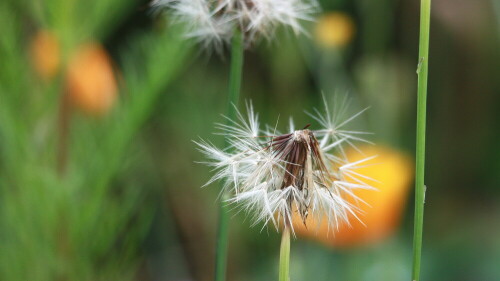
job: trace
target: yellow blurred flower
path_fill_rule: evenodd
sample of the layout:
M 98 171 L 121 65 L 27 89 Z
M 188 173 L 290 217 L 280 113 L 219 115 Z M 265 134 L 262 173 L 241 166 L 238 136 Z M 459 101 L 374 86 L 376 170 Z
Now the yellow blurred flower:
M 350 219 L 351 225 L 341 225 L 338 231 L 329 230 L 326 221 L 320 222 L 319 226 L 312 220 L 307 220 L 307 229 L 298 217 L 294 219 L 294 227 L 297 235 L 313 239 L 335 247 L 350 247 L 376 243 L 391 235 L 399 225 L 401 217 L 407 198 L 408 193 L 413 177 L 413 165 L 410 157 L 402 153 L 387 147 L 368 146 L 361 148 L 363 155 L 353 149 L 346 151 L 349 162 L 354 162 L 362 159 L 369 155 L 377 155 L 377 157 L 365 163 L 365 167 L 355 170 L 360 174 L 378 181 L 369 183 L 379 191 L 365 190 L 359 189 L 354 192 L 359 198 L 367 202 L 370 206 L 361 203 L 351 202 L 361 208 L 364 213 L 359 216 L 365 226 L 355 218 Z M 367 180 L 360 178 L 363 182 Z
M 318 20 L 315 27 L 315 39 L 318 45 L 325 48 L 334 48 L 343 47 L 350 43 L 354 37 L 355 31 L 355 25 L 352 19 L 349 15 L 339 12 L 330 12 L 332 13 L 327 13 L 321 16 Z
M 60 67 L 60 47 L 58 39 L 51 31 L 45 30 L 41 30 L 35 34 L 30 47 L 31 57 L 34 67 L 36 71 L 42 78 L 47 79 L 53 78 L 57 73 Z
M 117 84 L 113 70 L 111 60 L 104 48 L 98 42 L 92 42 L 80 46 L 70 59 L 67 67 L 66 78 L 66 83 L 68 94 L 73 105 L 90 115 L 97 116 L 107 113 L 115 103 L 117 96 Z

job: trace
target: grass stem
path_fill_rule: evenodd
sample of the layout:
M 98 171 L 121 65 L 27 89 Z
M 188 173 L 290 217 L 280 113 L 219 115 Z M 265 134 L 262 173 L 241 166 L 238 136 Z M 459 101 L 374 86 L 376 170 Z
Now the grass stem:
M 425 145 L 426 123 L 426 111 L 427 91 L 429 52 L 430 15 L 431 11 L 431 0 L 421 0 L 420 30 L 419 47 L 419 61 L 417 70 L 418 80 L 417 122 L 416 143 L 416 171 L 414 227 L 413 246 L 413 255 L 412 280 L 418 281 L 420 277 L 422 242 L 424 207 L 425 188 L 424 183 L 425 161 Z
M 236 30 L 232 40 L 230 73 L 228 99 L 226 116 L 231 120 L 235 120 L 236 110 L 239 100 L 242 76 L 243 60 L 243 53 L 244 49 L 243 42 L 243 34 L 238 30 Z M 228 208 L 225 202 L 227 198 L 228 194 L 223 194 L 219 208 L 219 218 L 217 236 L 215 270 L 215 281 L 225 281 L 226 275 L 227 259 L 228 237 L 228 223 L 229 217 Z M 225 138 L 225 146 L 229 143 Z

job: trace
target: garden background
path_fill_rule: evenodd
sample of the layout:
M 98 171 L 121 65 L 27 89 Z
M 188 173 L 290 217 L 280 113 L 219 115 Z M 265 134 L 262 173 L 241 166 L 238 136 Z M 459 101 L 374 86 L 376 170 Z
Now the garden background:
M 229 57 L 227 48 L 214 52 L 183 38 L 180 27 L 170 25 L 169 18 L 153 11 L 146 0 L 2 0 L 0 7 L 0 280 L 70 280 L 213 280 L 218 184 L 200 188 L 210 177 L 210 170 L 198 163 L 204 159 L 192 141 L 204 138 L 220 145 L 223 137 L 213 134 L 215 123 L 222 122 L 226 104 Z M 367 171 L 373 178 L 382 178 L 378 193 L 364 195 L 373 207 L 366 210 L 367 227 L 355 225 L 332 236 L 322 229 L 302 230 L 292 242 L 291 280 L 409 281 L 411 272 L 413 212 L 413 193 L 419 1 L 381 0 L 323 0 L 315 21 L 303 23 L 307 34 L 296 37 L 287 30 L 280 30 L 272 41 L 257 41 L 245 51 L 241 109 L 245 100 L 251 100 L 262 121 L 285 128 L 290 115 L 299 124 L 315 124 L 303 111 L 322 107 L 322 96 L 334 102 L 338 96 L 349 96 L 352 112 L 370 107 L 356 122 L 357 127 L 373 133 L 368 138 L 376 144 L 365 147 L 379 158 Z M 422 280 L 479 281 L 500 280 L 500 147 L 500 1 L 441 0 L 433 2 L 430 44 L 425 218 L 423 243 Z M 252 226 L 244 214 L 232 211 L 230 225 L 228 280 L 277 280 L 279 234 L 271 227 Z

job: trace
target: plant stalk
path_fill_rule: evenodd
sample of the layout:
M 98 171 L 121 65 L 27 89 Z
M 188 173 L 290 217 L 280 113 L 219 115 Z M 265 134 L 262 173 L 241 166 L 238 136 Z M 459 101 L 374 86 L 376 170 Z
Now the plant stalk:
M 283 230 L 280 251 L 279 273 L 279 281 L 289 281 L 290 279 L 289 274 L 290 252 L 290 228 L 287 224 L 287 226 L 285 226 Z
M 63 177 L 66 171 L 68 158 L 68 142 L 70 126 L 71 112 L 71 105 L 70 105 L 68 92 L 64 91 L 61 96 L 60 99 L 58 118 L 58 128 L 57 167 L 58 176 Z
M 427 91 L 429 52 L 430 14 L 431 16 L 431 0 L 421 0 L 420 30 L 419 47 L 419 62 L 417 70 L 418 78 L 417 124 L 416 139 L 416 169 L 415 202 L 414 227 L 413 246 L 413 257 L 412 280 L 418 281 L 420 276 L 422 241 L 424 209 L 425 189 L 424 183 L 425 161 L 425 145 L 426 123 L 426 111 Z
M 230 120 L 234 120 L 236 115 L 236 110 L 239 100 L 242 76 L 243 60 L 243 53 L 244 49 L 243 42 L 243 34 L 238 30 L 236 30 L 232 40 L 231 57 L 228 98 L 226 115 Z M 225 202 L 228 198 L 227 192 L 222 195 L 219 207 L 219 218 L 217 236 L 215 270 L 215 281 L 225 281 L 226 277 L 227 258 L 228 238 L 228 231 L 229 211 Z M 225 147 L 229 144 L 228 139 L 225 137 Z

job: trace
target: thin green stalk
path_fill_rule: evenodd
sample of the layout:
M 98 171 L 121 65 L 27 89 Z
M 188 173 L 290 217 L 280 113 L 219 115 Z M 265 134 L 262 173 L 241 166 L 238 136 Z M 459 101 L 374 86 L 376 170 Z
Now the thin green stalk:
M 243 34 L 236 29 L 232 42 L 231 61 L 229 83 L 229 87 L 227 109 L 226 116 L 231 120 L 235 120 L 236 110 L 236 106 L 238 105 L 240 93 L 243 62 Z M 217 235 L 215 271 L 215 281 L 225 281 L 227 260 L 228 230 L 229 211 L 224 201 L 226 201 L 228 194 L 226 193 L 222 196 L 219 208 L 219 219 Z M 225 146 L 229 144 L 227 138 L 225 140 Z
M 424 208 L 425 188 L 424 184 L 425 152 L 426 115 L 427 86 L 429 55 L 429 41 L 431 0 L 421 0 L 420 32 L 419 47 L 419 62 L 417 70 L 418 78 L 418 91 L 417 114 L 416 159 L 416 174 L 415 197 L 414 237 L 413 238 L 413 259 L 412 280 L 418 281 L 420 276 L 422 241 Z
M 71 113 L 71 109 L 67 92 L 63 92 L 60 97 L 59 105 L 58 122 L 58 126 L 57 161 L 57 170 L 58 174 L 61 178 L 64 177 L 66 171 L 68 158 L 68 142 L 70 126 Z
M 289 273 L 290 251 L 290 228 L 286 225 L 283 230 L 280 251 L 279 273 L 279 281 L 288 281 L 290 280 Z

